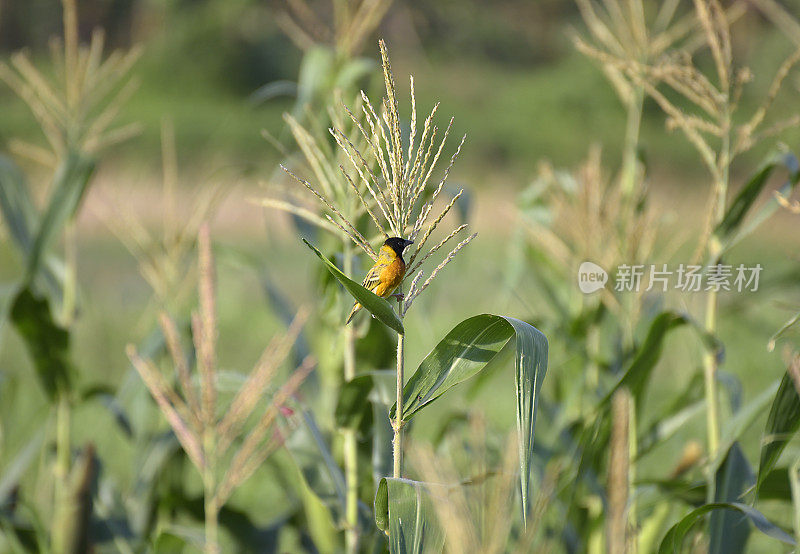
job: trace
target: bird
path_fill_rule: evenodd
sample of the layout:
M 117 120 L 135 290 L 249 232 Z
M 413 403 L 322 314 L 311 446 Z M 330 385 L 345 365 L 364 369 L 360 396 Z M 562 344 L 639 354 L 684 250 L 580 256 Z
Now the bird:
M 406 265 L 403 259 L 402 254 L 406 247 L 413 243 L 413 241 L 397 237 L 389 237 L 384 242 L 379 251 L 377 261 L 367 274 L 362 284 L 366 288 L 375 294 L 383 298 L 390 296 L 403 280 L 406 270 Z M 344 325 L 350 323 L 354 316 L 362 307 L 360 303 L 356 302 L 353 307 Z

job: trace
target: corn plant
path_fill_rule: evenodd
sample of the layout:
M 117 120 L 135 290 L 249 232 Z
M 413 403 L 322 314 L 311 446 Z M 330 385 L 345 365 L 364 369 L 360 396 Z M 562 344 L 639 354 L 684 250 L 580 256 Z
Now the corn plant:
M 578 2 L 590 37 L 573 36 L 579 50 L 598 62 L 626 106 L 628 122 L 620 172 L 606 184 L 597 160 L 573 175 L 550 169 L 527 191 L 522 221 L 533 230 L 527 247 L 535 262 L 555 324 L 579 355 L 574 366 L 586 368 L 578 389 L 567 379 L 559 388 L 565 406 L 545 406 L 545 414 L 560 424 L 550 440 L 558 440 L 557 457 L 567 462 L 564 508 L 569 516 L 559 527 L 566 537 L 589 549 L 606 547 L 610 551 L 678 551 L 692 524 L 707 517 L 710 552 L 734 552 L 743 549 L 748 533 L 747 518 L 772 537 L 791 543 L 793 539 L 742 498 L 756 482 L 747 478 L 752 472 L 737 440 L 756 415 L 774 405 L 787 405 L 786 384 L 773 383 L 746 407 L 736 408 L 730 420 L 722 422 L 718 405 L 723 345 L 716 336 L 717 297 L 708 290 L 702 325 L 687 313 L 663 309 L 657 294 L 643 295 L 606 290 L 588 298 L 562 284 L 572 280 L 579 262 L 593 259 L 612 268 L 621 263 L 644 263 L 655 260 L 653 246 L 661 244 L 660 256 L 670 256 L 649 213 L 644 164 L 631 162 L 639 148 L 638 130 L 643 98 L 652 101 L 667 114 L 669 127 L 679 129 L 697 150 L 713 179 L 706 223 L 694 250 L 711 265 L 720 263 L 732 246 L 758 226 L 783 202 L 797 181 L 797 160 L 787 152 L 773 152 L 737 195 L 729 199 L 730 164 L 742 153 L 798 122 L 795 117 L 767 124 L 769 109 L 798 56 L 790 56 L 779 70 L 761 106 L 743 122 L 732 117 L 748 72 L 734 67 L 731 55 L 729 24 L 743 13 L 737 4 L 725 11 L 717 2 L 696 1 L 694 12 L 681 13 L 677 1 L 656 6 L 641 2 Z M 697 398 L 695 379 L 676 397 L 668 413 L 649 424 L 642 421 L 644 394 L 671 329 L 686 325 L 696 330 L 701 345 L 705 399 Z M 703 410 L 707 415 L 707 449 L 704 456 L 696 441 L 689 441 L 669 480 L 642 482 L 637 476 L 637 462 Z M 778 168 L 787 168 L 790 175 L 774 199 L 755 209 L 755 200 Z M 706 484 L 696 496 L 687 497 L 683 476 L 694 467 L 704 470 Z M 663 500 L 665 495 L 677 505 L 687 502 L 695 507 L 663 535 L 663 530 L 675 508 Z M 697 58 L 707 55 L 715 74 L 706 74 Z M 659 495 L 660 503 L 649 500 L 649 494 Z M 640 339 L 636 329 L 647 329 Z
M 165 122 L 162 126 L 161 140 L 162 160 L 161 196 L 159 200 L 161 227 L 156 233 L 147 228 L 147 223 L 135 214 L 128 204 L 128 199 L 118 197 L 109 200 L 97 214 L 136 260 L 140 274 L 153 291 L 153 306 L 158 310 L 178 312 L 184 307 L 194 276 L 192 269 L 196 240 L 200 227 L 204 221 L 211 219 L 225 193 L 220 185 L 210 185 L 198 189 L 189 207 L 179 206 L 180 182 L 173 125 Z
M 445 267 L 476 235 L 471 235 L 458 242 L 426 278 L 421 268 L 426 261 L 466 229 L 466 225 L 457 226 L 431 247 L 425 246 L 463 192 L 456 193 L 434 218 L 432 214 L 464 138 L 435 186 L 431 178 L 452 125 L 451 119 L 440 142 L 435 139 L 438 130 L 433 121 L 438 105 L 426 119 L 417 143 L 417 121 L 412 79 L 412 109 L 409 142 L 403 145 L 396 88 L 385 45 L 380 42 L 386 92 L 380 116 L 364 93 L 361 117 L 347 110 L 358 131 L 355 138 L 348 137 L 341 129 L 331 128 L 331 133 L 357 173 L 353 178 L 342 165 L 340 170 L 349 185 L 350 197 L 358 200 L 365 216 L 374 226 L 380 241 L 391 236 L 407 237 L 415 242 L 407 262 L 411 285 L 399 297 L 396 313 L 389 303 L 350 279 L 318 250 L 314 250 L 337 280 L 377 319 L 397 332 L 396 401 L 389 413 L 394 435 L 392 478 L 381 478 L 375 502 L 375 518 L 379 528 L 388 532 L 391 552 L 400 552 L 405 541 L 421 541 L 424 532 L 421 521 L 409 521 L 398 509 L 420 485 L 403 479 L 403 428 L 416 413 L 457 384 L 474 376 L 487 366 L 513 338 L 516 344 L 518 447 L 523 521 L 527 522 L 530 460 L 537 395 L 546 367 L 546 339 L 535 328 L 519 320 L 486 314 L 467 319 L 455 327 L 436 347 L 407 382 L 405 378 L 405 338 L 404 319 L 413 303 Z M 295 177 L 325 206 L 327 221 L 334 225 L 370 258 L 378 259 L 371 243 L 328 195 L 303 178 Z M 366 157 L 354 144 L 366 140 L 369 157 L 376 160 L 378 171 L 374 172 Z
M 181 344 L 176 324 L 168 315 L 162 314 L 160 322 L 180 385 L 180 392 L 172 387 L 153 363 L 142 358 L 133 345 L 128 346 L 127 353 L 189 458 L 202 477 L 204 491 L 205 535 L 205 551 L 211 553 L 220 552 L 218 513 L 237 487 L 247 480 L 274 450 L 280 446 L 291 429 L 280 429 L 281 412 L 287 411 L 293 396 L 314 365 L 312 359 L 306 359 L 293 373 L 285 385 L 275 392 L 270 405 L 263 409 L 260 402 L 274 375 L 290 351 L 306 316 L 300 314 L 285 336 L 276 337 L 266 348 L 257 364 L 229 405 L 219 406 L 217 390 L 217 363 L 216 348 L 217 334 L 214 266 L 208 225 L 202 225 L 198 241 L 200 311 L 192 316 L 192 330 L 200 383 L 199 391 L 195 385 Z M 258 422 L 249 429 L 246 424 L 252 417 Z
M 296 102 L 291 114 L 285 114 L 285 120 L 298 149 L 330 194 L 333 186 L 339 193 L 348 188 L 331 164 L 337 156 L 331 152 L 324 129 L 328 124 L 342 128 L 341 112 L 324 108 L 332 97 L 341 98 L 352 94 L 360 82 L 374 74 L 374 63 L 360 55 L 364 42 L 380 24 L 391 4 L 391 0 L 381 0 L 376 2 L 331 2 L 332 20 L 328 20 L 305 1 L 288 3 L 286 9 L 279 11 L 276 21 L 288 37 L 304 52 L 296 86 Z M 359 535 L 357 488 L 358 460 L 355 432 L 351 429 L 343 429 L 346 481 L 347 490 L 345 511 L 347 543 L 347 552 L 358 551 Z M 330 224 L 295 200 L 289 191 L 289 199 L 265 199 L 263 205 L 290 212 L 297 222 L 303 221 L 324 230 L 338 232 Z M 356 337 L 352 329 L 347 329 L 343 335 L 343 379 L 349 383 L 355 376 L 355 355 Z M 253 98 L 259 101 L 269 98 L 285 87 L 279 82 L 265 85 L 253 94 Z M 264 129 L 263 134 L 281 153 L 289 165 L 293 149 Z M 348 239 L 344 238 L 342 248 L 345 272 L 349 275 L 353 269 L 354 255 Z M 339 197 L 349 218 L 356 217 L 349 209 L 358 207 L 353 201 L 349 203 Z
M 324 107 L 330 103 L 331 97 L 339 95 L 350 96 L 358 87 L 360 82 L 374 75 L 374 63 L 361 55 L 364 44 L 381 23 L 392 4 L 391 0 L 345 2 L 331 1 L 328 11 L 318 5 L 301 0 L 287 3 L 285 7 L 277 10 L 276 22 L 286 35 L 303 53 L 296 83 L 275 82 L 264 85 L 252 94 L 251 99 L 256 102 L 262 102 L 280 94 L 291 92 L 296 98 L 291 117 L 304 124 L 308 115 L 325 118 Z M 265 130 L 265 136 L 281 150 L 285 149 L 284 143 Z
M 714 76 L 705 74 L 693 63 L 689 53 L 672 46 L 654 63 L 641 62 L 581 43 L 583 50 L 640 86 L 668 116 L 668 125 L 681 130 L 698 152 L 712 179 L 712 192 L 707 211 L 707 223 L 697 247 L 698 254 L 703 253 L 711 264 L 718 264 L 722 256 L 740 237 L 732 237 L 742 219 L 741 209 L 728 210 L 728 196 L 730 168 L 736 156 L 750 149 L 757 143 L 799 123 L 798 116 L 764 127 L 765 118 L 787 75 L 800 58 L 800 52 L 790 56 L 780 68 L 763 102 L 744 123 L 735 124 L 733 118 L 743 86 L 749 79 L 749 70 L 735 68 L 731 51 L 729 21 L 730 16 L 719 3 L 698 1 L 694 4 L 696 21 L 714 64 Z M 716 360 L 707 354 L 704 359 L 709 451 L 712 457 L 716 457 L 719 444 L 718 396 L 715 382 Z M 706 331 L 712 333 L 716 330 L 717 297 L 711 290 L 707 297 L 705 320 Z M 668 88 L 684 97 L 692 107 L 691 111 L 679 107 L 663 92 L 662 88 Z M 614 36 L 606 26 L 605 31 Z M 739 208 L 735 202 L 731 208 Z
M 135 89 L 135 84 L 129 77 L 129 71 L 138 56 L 138 51 L 118 52 L 103 59 L 104 40 L 102 32 L 96 30 L 88 47 L 78 44 L 77 7 L 75 1 L 63 0 L 64 38 L 52 47 L 55 73 L 52 77 L 37 68 L 26 53 L 15 53 L 8 63 L 0 61 L 0 77 L 27 105 L 46 139 L 47 147 L 20 141 L 11 141 L 11 150 L 42 165 L 51 172 L 51 183 L 43 208 L 35 206 L 33 189 L 22 172 L 7 158 L 0 159 L 0 207 L 12 241 L 24 260 L 25 271 L 10 302 L 7 316 L 25 342 L 42 385 L 55 410 L 55 429 L 54 498 L 48 548 L 55 552 L 70 552 L 84 545 L 88 517 L 86 492 L 95 470 L 93 449 L 88 445 L 78 463 L 73 468 L 71 448 L 71 407 L 76 399 L 76 383 L 80 375 L 69 351 L 70 329 L 76 316 L 77 294 L 77 241 L 74 222 L 89 187 L 99 153 L 108 146 L 126 139 L 136 132 L 137 126 L 113 127 L 121 106 Z M 61 236 L 64 240 L 63 262 L 51 252 Z

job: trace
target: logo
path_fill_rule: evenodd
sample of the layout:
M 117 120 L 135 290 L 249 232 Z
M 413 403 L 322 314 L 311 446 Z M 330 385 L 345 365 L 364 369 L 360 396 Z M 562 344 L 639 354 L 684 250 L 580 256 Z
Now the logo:
M 578 284 L 580 291 L 586 294 L 590 294 L 604 288 L 608 280 L 608 273 L 601 267 L 589 261 L 585 261 L 580 266 L 578 270 Z

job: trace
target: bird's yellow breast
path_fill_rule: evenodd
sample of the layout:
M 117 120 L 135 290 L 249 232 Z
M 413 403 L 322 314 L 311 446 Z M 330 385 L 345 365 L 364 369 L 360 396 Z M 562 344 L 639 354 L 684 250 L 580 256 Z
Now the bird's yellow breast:
M 392 293 L 399 285 L 402 281 L 404 276 L 406 267 L 402 258 L 396 255 L 392 249 L 388 247 L 382 247 L 380 254 L 380 259 L 387 258 L 392 260 L 380 271 L 379 278 L 379 282 L 374 291 L 378 296 L 385 297 Z

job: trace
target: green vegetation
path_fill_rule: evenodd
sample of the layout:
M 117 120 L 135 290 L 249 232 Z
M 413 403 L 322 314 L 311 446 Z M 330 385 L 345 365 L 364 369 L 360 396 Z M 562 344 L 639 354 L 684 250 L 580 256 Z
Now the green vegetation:
M 106 11 L 69 0 L 37 0 L 0 9 L 0 101 L 0 215 L 0 552 L 652 552 L 792 552 L 800 538 L 800 349 L 798 345 L 798 122 L 796 107 L 800 22 L 773 2 L 561 0 L 459 4 L 410 2 L 120 2 Z M 383 298 L 359 284 L 388 236 L 413 240 L 404 253 L 407 270 L 400 288 Z M 678 266 L 700 266 L 704 285 L 728 266 L 729 288 L 676 289 Z M 605 287 L 586 295 L 576 278 L 586 260 L 608 271 Z M 737 267 L 761 265 L 757 290 L 736 291 Z M 672 269 L 668 288 L 648 287 L 651 266 Z M 644 267 L 640 289 L 623 290 L 625 270 Z M 365 308 L 345 325 L 354 301 Z

